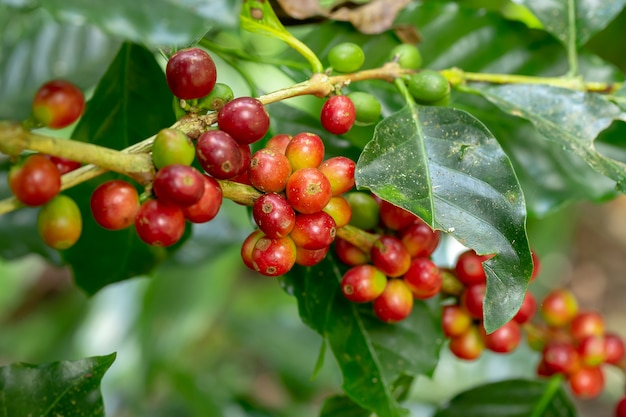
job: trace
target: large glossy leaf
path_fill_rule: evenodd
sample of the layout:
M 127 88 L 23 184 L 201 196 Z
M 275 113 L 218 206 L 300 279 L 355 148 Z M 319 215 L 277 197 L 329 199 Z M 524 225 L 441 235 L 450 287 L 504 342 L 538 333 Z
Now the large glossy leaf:
M 576 413 L 574 408 L 566 393 L 562 388 L 560 379 L 546 381 L 512 380 L 487 384 L 467 391 L 458 395 L 436 413 L 434 417 L 486 417 L 574 417 Z
M 330 254 L 323 263 L 314 268 L 295 268 L 283 281 L 284 287 L 297 298 L 300 315 L 303 321 L 323 336 L 332 350 L 342 372 L 344 392 L 359 406 L 374 411 L 381 417 L 407 415 L 396 399 L 396 387 L 403 391 L 407 381 L 405 376 L 431 375 L 437 363 L 442 337 L 440 325 L 440 308 L 437 302 L 429 303 L 416 301 L 412 314 L 402 322 L 395 324 L 385 324 L 375 317 L 370 304 L 358 305 L 347 301 L 341 292 L 339 284 L 342 273 Z
M 580 92 L 549 86 L 507 85 L 476 87 L 478 91 L 502 110 L 512 115 L 524 118 L 532 122 L 539 132 L 546 140 L 554 142 L 566 150 L 573 152 L 583 158 L 593 169 L 616 182 L 619 190 L 626 190 L 626 164 L 603 155 L 595 149 L 594 142 L 599 133 L 609 127 L 614 120 L 626 121 L 626 113 L 607 98 L 599 94 Z
M 377 126 L 374 138 L 366 147 L 358 162 L 355 176 L 358 187 L 369 189 L 382 198 L 413 212 L 479 253 L 496 255 L 485 264 L 488 278 L 484 309 L 486 330 L 490 332 L 501 326 L 515 315 L 523 300 L 532 265 L 525 227 L 526 218 L 523 194 L 509 160 L 494 137 L 479 121 L 463 111 L 436 107 L 420 107 L 418 113 L 408 107 L 387 118 Z
M 0 415 L 4 417 L 21 416 L 39 416 L 43 417 L 66 416 L 86 416 L 105 417 L 104 407 L 100 391 L 100 382 L 104 374 L 114 361 L 115 353 L 105 356 L 88 358 L 75 361 L 64 361 L 41 365 L 34 365 L 19 363 L 8 365 L 0 368 Z
M 173 123 L 174 119 L 171 108 L 172 97 L 165 82 L 163 73 L 151 52 L 135 44 L 125 43 L 120 49 L 115 59 L 98 85 L 93 97 L 88 104 L 86 110 L 73 135 L 74 139 L 90 142 L 116 149 L 121 149 L 152 135 L 160 129 Z M 113 178 L 113 173 L 81 184 L 67 191 L 78 203 L 83 215 L 83 232 L 78 242 L 71 248 L 63 253 L 63 257 L 72 267 L 76 283 L 89 294 L 93 294 L 107 284 L 147 273 L 160 261 L 168 256 L 168 250 L 149 246 L 140 241 L 133 227 L 119 231 L 108 231 L 97 225 L 90 213 L 89 198 L 94 189 L 105 180 Z
M 119 43 L 110 39 L 94 26 L 56 23 L 42 8 L 22 9 L 0 4 L 0 86 L 0 119 L 24 119 L 30 115 L 32 97 L 39 86 L 51 78 L 63 78 L 71 81 L 83 89 L 89 88 L 96 84 L 114 55 Z
M 607 0 L 603 1 L 591 0 L 521 0 L 520 3 L 528 7 L 539 19 L 543 24 L 545 29 L 567 46 L 571 41 L 576 45 L 582 45 L 596 33 L 606 27 L 620 12 L 626 4 L 626 0 Z
M 40 0 L 41 5 L 54 16 L 61 20 L 87 22 L 96 26 L 115 37 L 152 46 L 186 46 L 201 37 L 211 28 L 217 26 L 233 26 L 237 24 L 237 17 L 240 1 L 216 0 L 201 1 L 193 0 L 137 0 L 133 1 L 119 0 L 100 1 L 80 0 Z

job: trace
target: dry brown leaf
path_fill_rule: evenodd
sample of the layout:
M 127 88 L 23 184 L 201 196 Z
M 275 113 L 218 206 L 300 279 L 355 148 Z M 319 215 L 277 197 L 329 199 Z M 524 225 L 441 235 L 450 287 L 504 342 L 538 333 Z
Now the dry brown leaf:
M 342 7 L 329 15 L 331 19 L 351 22 L 357 29 L 363 33 L 370 34 L 375 34 L 383 32 L 391 28 L 396 16 L 411 0 L 372 0 L 370 3 L 353 9 Z
M 284 12 L 289 16 L 296 19 L 301 20 L 319 16 L 327 16 L 327 11 L 320 7 L 318 0 L 276 0 Z

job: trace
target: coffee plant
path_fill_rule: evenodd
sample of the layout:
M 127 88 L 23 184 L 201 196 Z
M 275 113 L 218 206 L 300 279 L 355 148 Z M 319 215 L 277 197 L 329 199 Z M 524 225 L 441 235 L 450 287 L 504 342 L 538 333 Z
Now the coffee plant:
M 599 44 L 608 39 L 621 51 L 624 1 L 362 1 L 356 2 L 267 0 L 184 2 L 0 2 L 3 36 L 0 57 L 0 162 L 4 180 L 0 190 L 0 255 L 8 262 L 36 253 L 50 264 L 70 267 L 74 285 L 90 296 L 121 281 L 156 275 L 175 258 L 191 271 L 202 262 L 218 265 L 225 255 L 223 246 L 236 247 L 237 262 L 256 280 L 294 298 L 301 321 L 318 334 L 319 358 L 298 355 L 299 366 L 320 371 L 332 355 L 341 376 L 341 390 L 312 400 L 318 416 L 417 416 L 408 397 L 421 378 L 432 378 L 446 355 L 467 363 L 491 355 L 507 355 L 523 347 L 532 352 L 533 378 L 495 381 L 447 397 L 431 408 L 431 416 L 575 416 L 575 402 L 600 397 L 610 377 L 626 373 L 625 346 L 618 329 L 609 329 L 601 312 L 583 308 L 570 288 L 553 285 L 543 295 L 533 287 L 544 279 L 542 255 L 530 240 L 526 224 L 578 201 L 607 201 L 626 193 L 626 89 L 622 87 L 624 64 Z M 59 353 L 56 360 L 36 365 L 23 363 L 29 356 L 0 368 L 0 416 L 105 416 L 100 383 L 117 354 L 76 359 Z M 263 413 L 242 399 L 237 413 L 220 402 L 226 394 L 198 388 L 207 381 L 179 376 L 176 383 L 196 401 L 194 410 L 172 409 L 161 415 L 272 415 L 304 415 L 297 412 Z M 613 399 L 615 416 L 626 416 L 624 390 Z M 173 289 L 188 278 L 171 275 Z M 231 280 L 228 276 L 213 273 L 207 280 Z M 280 341 L 288 346 L 297 336 Z

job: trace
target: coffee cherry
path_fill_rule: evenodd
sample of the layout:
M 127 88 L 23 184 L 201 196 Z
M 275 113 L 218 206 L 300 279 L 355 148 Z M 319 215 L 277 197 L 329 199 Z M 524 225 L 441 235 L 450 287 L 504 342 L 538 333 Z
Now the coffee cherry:
M 32 105 L 32 109 L 34 117 L 45 126 L 54 129 L 59 129 L 70 125 L 76 121 L 83 113 L 85 106 L 85 101 L 82 91 L 72 83 L 62 80 L 53 80 L 46 83 L 39 88 L 34 97 Z
M 486 283 L 486 275 L 482 263 L 492 257 L 491 255 L 478 255 L 474 250 L 469 249 L 458 256 L 455 266 L 455 273 L 457 277 L 464 285 L 468 286 L 478 284 Z
M 570 324 L 570 334 L 576 341 L 580 341 L 589 336 L 600 336 L 604 335 L 605 326 L 603 317 L 598 313 L 594 311 L 584 311 L 578 313 L 572 320 Z
M 604 373 L 600 367 L 582 367 L 570 376 L 568 382 L 573 393 L 578 397 L 584 399 L 590 399 L 598 396 L 604 388 L 605 382 Z
M 578 311 L 578 302 L 572 293 L 565 289 L 556 289 L 549 293 L 544 299 L 540 308 L 540 312 L 543 319 L 548 325 L 556 327 L 564 326 L 570 323 L 571 321 L 576 315 Z
M 436 264 L 429 259 L 424 257 L 419 257 L 412 260 L 409 268 L 404 275 L 404 279 L 411 290 L 415 298 L 420 299 L 428 299 L 438 294 L 442 285 L 442 276 L 440 271 Z
M 208 95 L 213 89 L 216 83 L 217 73 L 214 61 L 207 52 L 198 48 L 187 48 L 179 51 L 172 55 L 168 61 L 165 69 L 167 83 L 170 89 L 175 96 L 181 99 L 197 99 Z
M 447 79 L 439 72 L 431 70 L 425 70 L 411 75 L 408 80 L 408 87 L 410 94 L 414 97 L 417 102 L 425 104 L 432 104 L 442 100 L 449 96 L 450 92 L 450 85 Z
M 252 210 L 253 218 L 260 229 L 270 238 L 278 238 L 286 236 L 292 231 L 296 222 L 296 216 L 295 212 L 289 203 L 282 195 L 274 193 L 269 193 L 261 196 L 254 202 Z
M 225 104 L 218 113 L 218 124 L 219 128 L 229 134 L 240 144 L 251 144 L 263 138 L 269 129 L 270 119 L 265 107 L 258 99 L 251 97 L 238 97 Z
M 455 304 L 453 305 L 444 305 L 442 312 L 442 328 L 445 336 L 450 338 L 461 335 L 463 333 L 472 325 L 472 319 L 465 309 L 464 309 L 459 305 Z
M 146 243 L 153 246 L 169 247 L 179 241 L 183 234 L 185 229 L 185 218 L 182 209 L 177 206 L 165 203 L 159 200 L 152 199 L 144 202 L 141 206 L 135 220 L 135 226 L 138 236 Z
M 483 303 L 485 296 L 486 288 L 486 284 L 476 284 L 470 286 L 466 288 L 461 297 L 461 303 L 462 305 L 474 319 L 483 319 Z
M 332 196 L 330 183 L 321 171 L 315 168 L 303 168 L 292 173 L 288 180 L 286 188 L 286 195 L 289 202 L 297 212 L 308 214 L 314 213 L 322 210 L 329 201 Z
M 196 145 L 196 153 L 198 161 L 202 168 L 210 175 L 218 179 L 230 179 L 235 177 L 238 173 L 242 171 L 244 162 L 241 150 L 237 142 L 228 134 L 220 130 L 211 130 L 202 134 L 198 139 Z
M 519 324 L 523 324 L 528 322 L 532 319 L 535 314 L 537 310 L 537 302 L 535 297 L 531 292 L 527 292 L 525 296 L 524 300 L 519 310 L 516 314 L 513 319 L 519 323 Z
M 252 252 L 252 262 L 256 271 L 266 276 L 279 276 L 289 272 L 295 263 L 296 257 L 296 247 L 292 239 L 288 236 L 274 239 L 263 236 L 256 243 Z
M 379 221 L 380 207 L 374 198 L 368 193 L 356 191 L 348 193 L 344 196 L 350 205 L 352 209 L 353 214 L 349 224 L 364 230 L 369 230 L 373 229 L 378 225 Z
M 163 202 L 183 207 L 189 206 L 198 202 L 204 193 L 204 182 L 203 175 L 194 168 L 186 165 L 176 164 L 172 164 L 160 169 L 155 176 L 153 183 L 153 190 L 156 196 Z
M 191 165 L 195 157 L 195 149 L 194 145 L 191 141 L 182 131 L 171 128 L 165 128 L 158 132 L 153 143 L 152 152 L 152 161 L 157 169 L 161 169 L 166 166 L 174 164 Z
M 259 190 L 268 193 L 284 191 L 292 171 L 291 164 L 285 155 L 273 149 L 264 148 L 254 153 L 251 158 L 248 170 L 248 177 L 252 185 Z
M 40 210 L 38 214 L 37 223 L 38 232 L 44 243 L 54 249 L 61 250 L 67 249 L 74 245 L 81 235 L 82 229 L 82 218 L 81 213 L 76 203 L 70 197 L 60 194 L 55 197 L 44 205 Z
M 391 52 L 390 58 L 397 61 L 398 65 L 402 68 L 409 69 L 417 69 L 421 67 L 422 63 L 422 57 L 418 49 L 415 45 L 403 43 L 394 47 Z
M 266 235 L 259 229 L 256 229 L 246 238 L 242 244 L 241 249 L 241 257 L 244 263 L 248 268 L 252 270 L 256 270 L 252 258 L 252 254 L 255 246 L 259 239 L 260 239 Z
M 345 193 L 354 187 L 355 183 L 354 174 L 356 167 L 356 163 L 347 157 L 337 156 L 336 157 L 332 157 L 324 161 L 320 164 L 318 169 L 327 177 L 331 185 L 332 196 L 337 196 Z
M 405 209 L 395 205 L 383 199 L 380 203 L 380 217 L 383 224 L 388 228 L 392 230 L 400 230 L 406 228 L 420 219 L 414 214 Z
M 559 373 L 569 375 L 577 371 L 580 367 L 580 361 L 577 351 L 571 343 L 560 341 L 549 341 L 542 351 L 542 359 L 545 363 L 546 369 L 553 373 Z
M 485 347 L 490 350 L 497 353 L 509 353 L 515 350 L 520 343 L 522 335 L 520 326 L 516 321 L 511 320 L 490 334 L 486 334 L 483 327 L 482 330 L 482 335 L 485 343 Z
M 441 232 L 438 230 L 434 230 L 428 225 L 420 219 L 418 218 L 415 222 L 399 231 L 398 235 L 410 254 L 412 258 L 419 257 L 429 257 L 435 250 L 439 244 L 441 236 Z
M 128 227 L 132 225 L 139 210 L 140 204 L 138 194 L 136 188 L 128 182 L 121 180 L 112 180 L 104 183 L 97 187 L 91 195 L 90 204 L 91 211 L 94 219 L 101 227 L 111 230 L 120 230 Z
M 61 175 L 55 164 L 45 156 L 41 154 L 34 154 L 29 156 L 20 164 L 11 167 L 8 176 L 9 187 L 17 199 L 24 204 L 30 206 L 40 206 L 49 201 L 59 193 L 61 186 Z
M 411 259 L 410 255 L 400 240 L 394 236 L 384 235 L 377 239 L 371 248 L 370 255 L 372 261 L 375 266 L 388 276 L 393 277 L 399 277 L 405 274 L 408 270 L 411 264 Z
M 183 208 L 183 213 L 186 219 L 194 223 L 204 223 L 210 221 L 217 215 L 222 204 L 223 198 L 222 188 L 215 179 L 207 175 L 202 175 L 204 186 L 204 191 L 202 196 L 199 201 L 189 206 Z
M 382 321 L 388 323 L 394 323 L 403 320 L 410 315 L 413 307 L 413 297 L 410 290 L 404 281 L 400 279 L 388 279 L 384 291 L 373 302 L 373 307 L 375 315 Z
M 626 397 L 622 397 L 616 405 L 615 412 L 615 417 L 626 417 Z
M 449 348 L 452 353 L 458 358 L 469 361 L 474 360 L 480 357 L 485 348 L 483 339 L 476 325 L 470 325 L 468 329 L 463 333 L 450 339 Z
M 347 96 L 353 103 L 355 107 L 355 123 L 358 125 L 370 125 L 376 122 L 380 118 L 382 107 L 377 98 L 370 94 L 364 92 L 356 91 L 348 94 Z
M 606 357 L 605 362 L 611 364 L 617 364 L 622 361 L 625 355 L 625 348 L 624 343 L 621 337 L 616 334 L 612 333 L 606 333 L 604 338 L 605 348 Z
M 583 366 L 598 366 L 605 362 L 606 358 L 606 354 L 604 337 L 601 335 L 590 335 L 592 336 L 587 336 L 580 340 L 577 347 L 577 351 L 581 362 Z
M 541 268 L 541 262 L 539 257 L 536 253 L 535 251 L 531 250 L 531 254 L 533 263 L 533 270 L 529 282 L 533 282 L 536 279 L 540 272 Z
M 335 251 L 340 261 L 349 266 L 354 266 L 368 263 L 370 259 L 368 254 L 346 240 L 340 238 L 336 238 L 334 242 L 335 244 Z
M 225 104 L 233 100 L 234 94 L 231 88 L 227 84 L 221 83 L 216 83 L 214 87 L 208 95 L 201 98 L 198 102 L 197 106 L 199 110 L 219 111 Z
M 286 148 L 291 140 L 292 136 L 288 134 L 278 134 L 271 137 L 267 142 L 265 147 L 268 149 L 272 149 L 280 153 L 285 154 Z
M 353 302 L 362 303 L 373 301 L 381 295 L 385 289 L 387 284 L 387 278 L 380 270 L 369 264 L 353 266 L 342 276 L 341 287 L 342 292 L 347 299 Z
M 320 116 L 320 120 L 323 127 L 329 132 L 336 135 L 340 135 L 348 132 L 353 125 L 356 119 L 356 110 L 353 102 L 347 96 L 341 95 L 337 95 L 329 98 L 323 105 Z
M 63 175 L 69 172 L 76 170 L 82 166 L 82 162 L 75 161 L 68 159 L 51 155 L 45 155 L 49 160 L 55 164 L 61 175 Z
M 350 221 L 352 214 L 352 210 L 349 204 L 343 197 L 339 196 L 335 196 L 330 199 L 328 203 L 324 206 L 323 211 L 331 216 L 335 222 L 337 228 L 345 227 Z
M 347 42 L 343 42 L 332 47 L 328 54 L 328 60 L 331 67 L 338 72 L 347 73 L 357 71 L 363 64 L 365 60 L 365 56 L 361 47 L 355 43 Z
M 325 149 L 322 139 L 316 134 L 307 132 L 303 132 L 296 135 L 290 140 L 285 149 L 285 155 L 288 159 L 291 165 L 293 171 L 303 168 L 317 168 L 323 160 Z
M 290 235 L 296 245 L 308 249 L 321 249 L 329 245 L 334 241 L 336 233 L 336 223 L 330 215 L 322 211 L 308 214 L 300 213 L 296 215 L 294 227 Z
M 328 253 L 330 246 L 327 246 L 321 249 L 305 249 L 301 247 L 297 246 L 296 249 L 296 259 L 295 263 L 302 266 L 312 266 L 316 265 L 322 261 Z

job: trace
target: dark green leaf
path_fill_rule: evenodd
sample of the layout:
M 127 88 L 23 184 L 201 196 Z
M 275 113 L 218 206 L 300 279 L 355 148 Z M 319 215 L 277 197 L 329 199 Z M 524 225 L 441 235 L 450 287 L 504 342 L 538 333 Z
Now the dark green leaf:
M 510 162 L 498 143 L 484 125 L 467 113 L 455 109 L 435 107 L 420 107 L 417 114 L 408 107 L 386 119 L 378 125 L 372 142 L 366 146 L 358 162 L 355 177 L 358 187 L 371 189 L 375 194 L 416 214 L 479 253 L 496 255 L 485 264 L 488 280 L 484 307 L 485 327 L 489 333 L 513 318 L 522 303 L 532 268 L 532 263 L 525 228 L 526 215 L 523 195 Z
M 460 416 L 469 417 L 572 417 L 576 415 L 575 410 L 567 395 L 561 386 L 561 379 L 546 381 L 512 380 L 487 384 L 461 393 L 444 406 L 440 408 L 434 417 L 456 417 Z
M 330 254 L 323 263 L 314 268 L 296 268 L 283 280 L 283 284 L 297 298 L 301 318 L 308 325 L 324 336 L 339 364 L 343 377 L 343 387 L 347 395 L 359 406 L 375 412 L 381 417 L 406 415 L 398 404 L 396 395 L 402 395 L 410 381 L 406 376 L 431 375 L 437 363 L 442 337 L 440 323 L 440 308 L 437 302 L 427 303 L 416 301 L 411 315 L 401 323 L 387 325 L 376 318 L 370 304 L 358 305 L 347 301 L 340 290 L 339 284 L 342 273 Z
M 105 415 L 100 389 L 100 382 L 104 374 L 114 361 L 116 355 L 114 353 L 106 356 L 95 357 L 72 361 L 55 362 L 43 365 L 33 365 L 21 363 L 12 364 L 0 368 L 0 413 L 3 417 L 16 416 L 39 416 L 43 417 L 68 416 L 91 416 L 96 417 Z
M 122 149 L 156 133 L 160 129 L 174 122 L 171 106 L 172 99 L 161 69 L 151 53 L 142 47 L 128 43 L 123 45 L 100 83 L 73 135 L 74 139 L 90 142 L 116 149 Z M 63 257 L 72 267 L 77 284 L 91 295 L 107 284 L 150 272 L 156 264 L 168 256 L 169 250 L 149 246 L 140 241 L 133 227 L 119 231 L 108 231 L 97 225 L 90 214 L 89 199 L 94 189 L 105 180 L 113 178 L 114 174 L 108 174 L 103 178 L 96 178 L 71 189 L 67 193 L 77 201 L 83 215 L 83 232 L 77 244 L 63 253 Z
M 566 150 L 573 152 L 581 157 L 596 171 L 615 181 L 619 190 L 626 190 L 626 164 L 602 155 L 595 149 L 594 142 L 599 133 L 608 128 L 614 120 L 626 120 L 626 114 L 606 97 L 599 94 L 579 92 L 556 87 L 536 85 L 477 86 L 478 91 L 502 110 L 510 114 L 529 120 L 546 140 L 554 142 Z
M 626 4 L 625 0 L 590 1 L 586 0 L 555 0 L 551 1 L 539 0 L 521 0 L 520 3 L 528 7 L 539 19 L 543 24 L 545 29 L 566 45 L 572 40 L 578 45 L 582 45 L 596 33 L 606 27 L 620 12 Z
M 371 412 L 359 406 L 347 396 L 337 395 L 327 398 L 324 402 L 322 409 L 320 413 L 320 417 L 367 417 L 371 416 Z
M 122 39 L 152 46 L 185 46 L 200 38 L 211 28 L 217 26 L 235 26 L 238 22 L 237 17 L 240 1 L 210 0 L 200 2 L 193 0 L 174 1 L 170 0 L 113 0 L 96 2 L 83 0 L 40 0 L 42 6 L 58 19 L 85 21 L 98 27 L 109 34 Z

